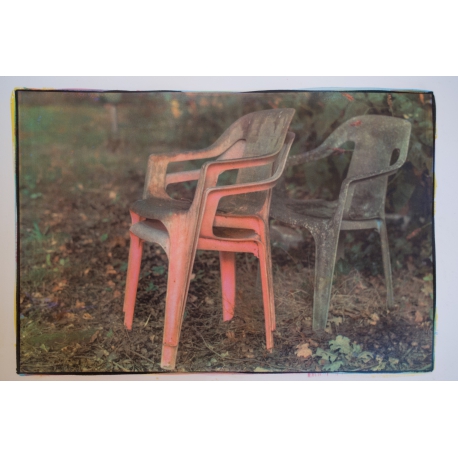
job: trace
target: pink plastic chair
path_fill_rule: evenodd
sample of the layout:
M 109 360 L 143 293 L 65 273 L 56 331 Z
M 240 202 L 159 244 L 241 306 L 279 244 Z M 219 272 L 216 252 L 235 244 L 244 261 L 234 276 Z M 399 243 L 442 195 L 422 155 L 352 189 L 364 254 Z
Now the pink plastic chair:
M 281 175 L 294 137 L 288 130 L 295 109 L 279 109 L 256 112 L 246 115 L 237 121 L 210 147 L 201 151 L 152 155 L 149 159 L 143 199 L 134 203 L 131 207 L 132 225 L 130 231 L 131 240 L 124 307 L 126 328 L 131 330 L 141 261 L 143 241 L 159 243 L 168 255 L 169 263 L 161 368 L 174 370 L 185 306 L 196 249 L 220 251 L 223 304 L 223 320 L 229 320 L 233 317 L 235 302 L 235 252 L 250 252 L 259 257 L 262 285 L 266 333 L 266 348 L 271 351 L 273 344 L 272 332 L 275 328 L 274 302 L 268 224 L 271 190 Z M 166 192 L 167 184 L 198 180 L 193 202 L 172 199 Z M 211 158 L 218 159 L 207 162 L 198 170 L 166 174 L 168 163 Z M 236 184 L 227 186 L 217 186 L 219 174 L 229 170 L 238 170 Z

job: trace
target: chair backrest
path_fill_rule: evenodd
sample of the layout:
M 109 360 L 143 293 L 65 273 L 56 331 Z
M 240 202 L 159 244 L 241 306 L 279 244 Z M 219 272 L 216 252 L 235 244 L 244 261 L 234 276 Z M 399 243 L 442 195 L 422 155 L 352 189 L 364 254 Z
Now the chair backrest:
M 354 148 L 348 172 L 347 179 L 360 175 L 377 173 L 390 166 L 395 150 L 399 150 L 399 154 L 407 153 L 410 135 L 411 126 L 409 122 L 403 119 L 379 115 L 365 115 L 350 119 L 335 130 L 321 146 L 335 149 L 347 142 L 354 142 Z M 350 188 L 345 207 L 343 217 L 349 219 L 364 219 L 375 218 L 383 215 L 387 188 L 387 175 L 378 176 L 356 183 Z
M 227 142 L 229 147 L 238 141 L 245 141 L 242 157 L 252 157 L 270 154 L 280 150 L 284 143 L 292 119 L 296 110 L 289 108 L 258 111 L 248 114 L 242 117 L 229 127 L 218 142 Z M 237 175 L 236 183 L 240 184 L 260 181 L 268 178 L 272 176 L 273 168 L 278 164 L 274 163 L 269 165 L 240 169 Z M 261 207 L 266 199 L 267 191 L 245 194 L 230 198 L 222 198 L 232 200 L 236 199 L 240 206 L 243 206 L 245 201 L 252 205 L 256 203 Z

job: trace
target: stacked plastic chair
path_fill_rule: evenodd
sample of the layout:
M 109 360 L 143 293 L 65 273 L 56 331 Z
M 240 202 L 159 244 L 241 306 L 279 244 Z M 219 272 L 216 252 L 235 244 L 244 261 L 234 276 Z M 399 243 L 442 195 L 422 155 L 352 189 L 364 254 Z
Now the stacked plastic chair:
M 272 188 L 281 176 L 294 136 L 288 130 L 295 109 L 276 109 L 247 114 L 231 125 L 213 145 L 204 150 L 151 155 L 148 164 L 143 199 L 134 203 L 130 210 L 132 221 L 130 232 L 131 239 L 124 306 L 125 324 L 128 329 L 132 328 L 135 303 L 144 241 L 160 244 L 169 258 L 168 276 L 161 367 L 170 370 L 175 368 L 178 345 L 195 255 L 197 249 L 219 251 L 221 269 L 224 321 L 233 318 L 235 302 L 235 252 L 251 252 L 259 258 L 262 285 L 267 349 L 272 350 L 275 325 L 274 299 L 269 236 L 269 213 Z M 198 180 L 193 202 L 172 199 L 166 191 L 168 184 Z M 200 169 L 191 171 L 167 173 L 167 168 L 170 163 L 200 159 L 208 160 Z M 236 184 L 217 187 L 219 174 L 229 170 L 238 170 Z

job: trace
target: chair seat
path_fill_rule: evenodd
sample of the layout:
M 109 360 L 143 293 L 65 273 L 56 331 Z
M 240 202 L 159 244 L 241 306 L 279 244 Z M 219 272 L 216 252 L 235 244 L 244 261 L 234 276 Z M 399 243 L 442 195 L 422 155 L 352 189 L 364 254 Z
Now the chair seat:
M 255 231 L 248 229 L 241 229 L 224 227 L 220 227 L 214 226 L 213 230 L 215 237 L 228 240 L 234 239 L 235 240 L 260 240 Z
M 169 240 L 169 236 L 166 228 L 160 221 L 156 220 L 147 220 L 136 223 L 131 226 L 130 230 L 133 234 L 142 239 L 152 243 L 157 243 L 161 245 L 165 250 L 168 246 Z
M 153 197 L 149 197 L 151 198 L 136 201 L 130 206 L 130 210 L 142 217 L 150 219 L 161 219 L 172 214 L 183 213 L 187 213 L 193 202 L 186 200 L 164 199 Z
M 261 210 L 262 206 L 260 203 L 259 194 L 264 193 L 264 191 L 247 194 L 242 194 L 235 196 L 231 196 L 223 197 L 220 201 L 218 208 L 218 213 L 228 213 L 236 215 L 250 215 L 257 214 Z
M 308 200 L 304 201 L 292 199 L 283 199 L 278 197 L 274 194 L 272 199 L 271 216 L 280 221 L 293 223 L 296 222 L 297 218 L 302 219 L 301 217 L 311 217 L 321 219 L 328 219 L 332 218 L 336 210 L 339 201 L 328 201 L 319 199 L 315 200 Z

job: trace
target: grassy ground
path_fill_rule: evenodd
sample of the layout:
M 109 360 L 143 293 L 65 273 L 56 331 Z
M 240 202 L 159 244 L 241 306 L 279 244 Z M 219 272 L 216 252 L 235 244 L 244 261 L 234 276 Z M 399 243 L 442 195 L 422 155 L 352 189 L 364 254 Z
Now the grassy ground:
M 147 155 L 153 151 L 176 149 L 176 140 L 164 134 L 166 126 L 146 110 L 136 124 L 132 122 L 132 107 L 118 107 L 119 133 L 112 135 L 109 107 L 96 103 L 82 106 L 63 105 L 25 106 L 19 110 L 20 217 L 19 222 L 20 258 L 20 373 L 124 372 L 159 372 L 168 259 L 157 245 L 145 248 L 133 330 L 127 333 L 123 325 L 122 305 L 128 254 L 129 203 L 141 197 Z M 198 252 L 182 331 L 177 364 L 177 371 L 278 372 L 371 371 L 432 371 L 433 356 L 432 266 L 422 264 L 423 254 L 394 262 L 395 309 L 388 311 L 385 305 L 385 291 L 376 236 L 365 234 L 349 240 L 346 262 L 339 262 L 333 290 L 328 328 L 319 334 L 311 331 L 314 253 L 313 240 L 304 232 L 304 241 L 295 251 L 273 246 L 273 260 L 277 317 L 274 352 L 268 353 L 265 349 L 262 303 L 256 285 L 257 260 L 247 255 L 238 255 L 237 307 L 234 319 L 227 323 L 222 321 L 222 313 L 218 256 L 212 252 Z M 391 224 L 389 231 L 391 246 L 402 246 L 408 233 Z M 160 140 L 153 149 L 148 146 L 154 136 Z M 355 270 L 356 259 L 367 261 Z

